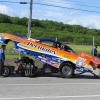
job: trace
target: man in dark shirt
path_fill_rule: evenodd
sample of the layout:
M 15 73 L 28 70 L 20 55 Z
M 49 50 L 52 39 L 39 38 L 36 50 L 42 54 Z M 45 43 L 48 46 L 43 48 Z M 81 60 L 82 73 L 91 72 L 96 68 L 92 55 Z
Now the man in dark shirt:
M 96 45 L 92 48 L 91 53 L 92 55 L 97 56 L 98 56 L 97 46 Z
M 1 45 L 0 52 L 0 75 L 2 75 L 2 69 L 4 65 L 5 55 L 5 49 L 6 45 Z

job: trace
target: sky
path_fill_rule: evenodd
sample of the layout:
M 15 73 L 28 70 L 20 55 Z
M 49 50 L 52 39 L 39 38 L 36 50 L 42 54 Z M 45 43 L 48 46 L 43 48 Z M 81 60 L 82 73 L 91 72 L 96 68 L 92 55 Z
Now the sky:
M 58 22 L 63 22 L 65 24 L 76 25 L 80 25 L 84 27 L 87 27 L 91 29 L 100 29 L 100 0 L 96 0 L 96 2 L 93 0 L 33 0 L 32 13 L 32 19 L 46 20 L 50 20 Z M 0 13 L 8 15 L 14 17 L 16 16 L 22 18 L 22 17 L 26 17 L 29 18 L 30 10 L 30 0 L 0 0 Z M 27 4 L 21 4 L 18 2 L 27 2 Z

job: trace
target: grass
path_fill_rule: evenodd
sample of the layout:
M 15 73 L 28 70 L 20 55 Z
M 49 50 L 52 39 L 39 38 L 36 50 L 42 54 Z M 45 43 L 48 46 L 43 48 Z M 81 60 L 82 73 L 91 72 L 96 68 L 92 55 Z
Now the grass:
M 91 53 L 92 46 L 88 45 L 80 45 L 68 44 L 68 46 L 70 46 L 74 51 L 78 52 L 82 52 Z
M 68 46 L 70 46 L 74 51 L 79 52 L 85 52 L 90 54 L 91 52 L 91 50 L 93 46 L 91 45 L 78 45 L 72 44 L 68 44 Z M 99 53 L 100 51 L 100 47 L 98 45 L 97 49 Z
M 14 45 L 14 43 L 13 42 L 9 42 L 6 47 L 6 52 L 5 50 L 6 55 L 6 59 L 10 59 L 19 58 L 19 53 L 13 49 Z M 92 45 L 78 45 L 72 44 L 68 44 L 68 46 L 69 46 L 76 52 L 83 52 L 90 53 L 92 48 Z M 100 52 L 100 47 L 98 46 L 97 50 L 98 48 L 98 52 Z M 28 56 L 32 58 L 34 57 L 32 56 Z
M 5 55 L 6 57 L 6 59 L 10 59 L 19 58 L 19 55 L 9 55 L 11 54 L 7 55 L 9 54 Z
M 6 55 L 6 59 L 10 59 L 21 58 L 22 55 L 14 55 L 6 54 L 5 57 Z M 28 57 L 33 59 L 33 56 L 27 55 Z

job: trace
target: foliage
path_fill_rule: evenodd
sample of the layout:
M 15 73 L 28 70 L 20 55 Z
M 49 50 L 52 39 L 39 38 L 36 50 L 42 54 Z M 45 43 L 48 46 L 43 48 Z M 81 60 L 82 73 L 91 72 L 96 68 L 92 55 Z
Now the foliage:
M 80 44 L 78 43 L 82 44 L 83 43 L 88 44 L 92 44 L 92 40 L 94 36 L 95 42 L 95 44 L 100 44 L 99 40 L 100 40 L 99 34 L 100 36 L 100 30 L 94 29 L 90 29 L 86 27 L 83 27 L 79 25 L 74 25 L 64 24 L 61 22 L 57 22 L 50 20 L 44 20 L 32 19 L 31 30 L 32 34 L 31 32 L 31 37 L 35 38 L 36 37 L 46 37 L 56 39 L 56 38 L 61 41 L 69 43 L 73 43 Z M 0 32 L 5 32 L 9 33 L 18 34 L 22 35 L 27 36 L 28 30 L 28 18 L 24 17 L 23 18 L 15 17 L 11 17 L 7 15 L 1 14 L 0 15 Z

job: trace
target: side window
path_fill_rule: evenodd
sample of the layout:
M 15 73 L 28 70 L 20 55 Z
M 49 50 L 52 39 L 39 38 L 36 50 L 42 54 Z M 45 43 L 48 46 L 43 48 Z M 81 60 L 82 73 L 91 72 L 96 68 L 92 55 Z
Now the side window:
M 54 42 L 52 46 L 56 48 L 60 48 L 61 44 Z
M 57 43 L 55 41 L 52 46 L 52 47 L 57 48 Z
M 60 48 L 61 46 L 61 44 L 57 43 L 57 48 Z
M 54 43 L 51 41 L 42 41 L 41 43 L 49 46 L 53 46 Z

